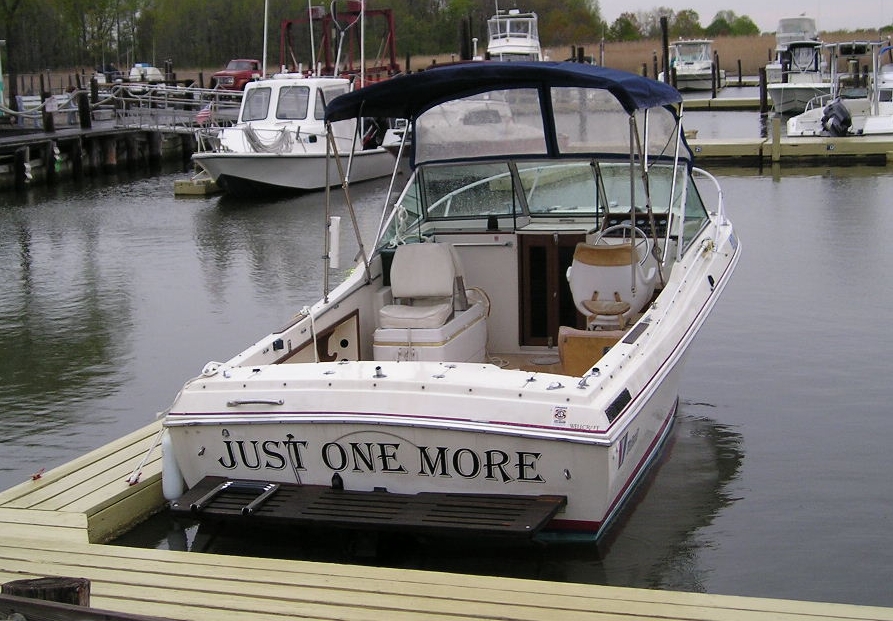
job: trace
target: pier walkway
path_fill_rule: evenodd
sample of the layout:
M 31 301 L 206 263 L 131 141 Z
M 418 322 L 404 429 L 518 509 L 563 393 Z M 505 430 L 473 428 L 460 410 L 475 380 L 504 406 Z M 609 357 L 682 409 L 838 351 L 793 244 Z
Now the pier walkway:
M 91 582 L 91 607 L 112 612 L 197 621 L 278 621 L 294 619 L 385 621 L 516 620 L 571 619 L 604 620 L 642 619 L 716 621 L 817 621 L 824 620 L 893 621 L 893 609 L 889 608 L 625 588 L 263 558 L 218 555 L 105 545 L 108 541 L 164 506 L 161 490 L 160 422 L 156 422 L 79 458 L 0 493 L 0 583 L 49 576 L 83 577 Z

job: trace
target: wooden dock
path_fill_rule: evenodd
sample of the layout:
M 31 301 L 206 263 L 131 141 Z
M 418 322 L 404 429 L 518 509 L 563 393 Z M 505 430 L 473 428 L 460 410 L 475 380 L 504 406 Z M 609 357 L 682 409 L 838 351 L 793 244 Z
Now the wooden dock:
M 488 619 L 538 621 L 545 619 L 696 619 L 700 621 L 759 620 L 813 621 L 820 619 L 893 621 L 893 609 L 887 608 L 625 588 L 250 557 L 228 556 L 107 545 L 103 544 L 162 507 L 159 436 L 160 426 L 157 422 L 38 477 L 0 493 L 0 583 L 49 576 L 79 577 L 91 581 L 91 609 L 164 618 L 203 621 L 278 621 L 294 619 L 410 621 Z M 100 616 L 54 616 L 58 619 L 96 619 Z M 136 483 L 131 484 L 135 472 L 140 474 Z

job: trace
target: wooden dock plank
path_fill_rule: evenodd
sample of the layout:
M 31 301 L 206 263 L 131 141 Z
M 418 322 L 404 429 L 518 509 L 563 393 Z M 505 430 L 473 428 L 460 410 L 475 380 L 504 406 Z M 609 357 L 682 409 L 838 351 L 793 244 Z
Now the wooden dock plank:
M 92 508 L 95 501 L 89 498 L 90 494 L 98 490 L 104 493 L 109 484 L 125 481 L 148 453 L 149 448 L 156 439 L 161 427 L 160 421 L 43 474 L 39 479 L 27 481 L 0 494 L 0 506 L 12 508 L 37 508 L 51 510 L 83 511 L 84 504 Z M 160 448 L 156 448 L 143 471 L 160 467 Z
M 145 473 L 139 484 L 128 489 L 126 497 L 123 491 L 118 502 L 103 505 L 101 509 L 88 512 L 87 519 L 88 524 L 87 529 L 88 541 L 92 543 L 104 543 L 126 532 L 158 511 L 164 504 L 160 464 L 157 471 L 147 477 Z
M 8 525 L 17 524 L 33 526 L 43 526 L 86 529 L 88 519 L 82 514 L 57 512 L 53 511 L 11 509 L 0 507 L 0 524 Z
M 800 621 L 830 619 L 893 620 L 893 609 L 608 587 L 368 567 L 214 555 L 32 540 L 0 543 L 0 581 L 44 575 L 75 575 L 91 579 L 93 605 L 112 610 L 196 620 L 233 618 L 239 614 L 253 619 L 310 617 L 325 619 L 509 619 L 528 620 L 548 618 L 626 619 L 635 618 L 741 621 L 773 620 Z
M 688 142 L 695 155 L 696 160 L 700 158 L 735 158 L 762 159 L 768 151 L 767 139 L 763 138 L 744 139 L 693 139 Z

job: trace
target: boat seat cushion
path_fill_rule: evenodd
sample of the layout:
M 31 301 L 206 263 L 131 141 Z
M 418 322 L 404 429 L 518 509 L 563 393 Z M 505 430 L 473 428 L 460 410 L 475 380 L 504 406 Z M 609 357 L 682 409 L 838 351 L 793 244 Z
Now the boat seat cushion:
M 394 304 L 383 307 L 379 314 L 380 328 L 436 328 L 442 326 L 446 323 L 453 311 L 451 298 L 445 302 L 429 304 L 417 304 L 413 305 L 403 304 Z
M 456 263 L 449 245 L 436 243 L 401 244 L 396 249 L 390 271 L 391 293 L 397 303 L 384 306 L 379 312 L 379 327 L 384 328 L 436 328 L 445 324 L 454 313 L 453 297 L 457 272 Z

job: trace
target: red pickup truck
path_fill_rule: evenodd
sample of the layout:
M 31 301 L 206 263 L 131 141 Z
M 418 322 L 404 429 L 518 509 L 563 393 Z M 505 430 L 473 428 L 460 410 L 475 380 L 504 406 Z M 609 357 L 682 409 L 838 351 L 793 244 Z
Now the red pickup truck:
M 212 75 L 210 81 L 211 88 L 215 88 L 240 91 L 244 89 L 245 84 L 263 77 L 263 73 L 261 61 L 253 59 L 234 59 L 229 61 L 225 69 L 217 72 Z

